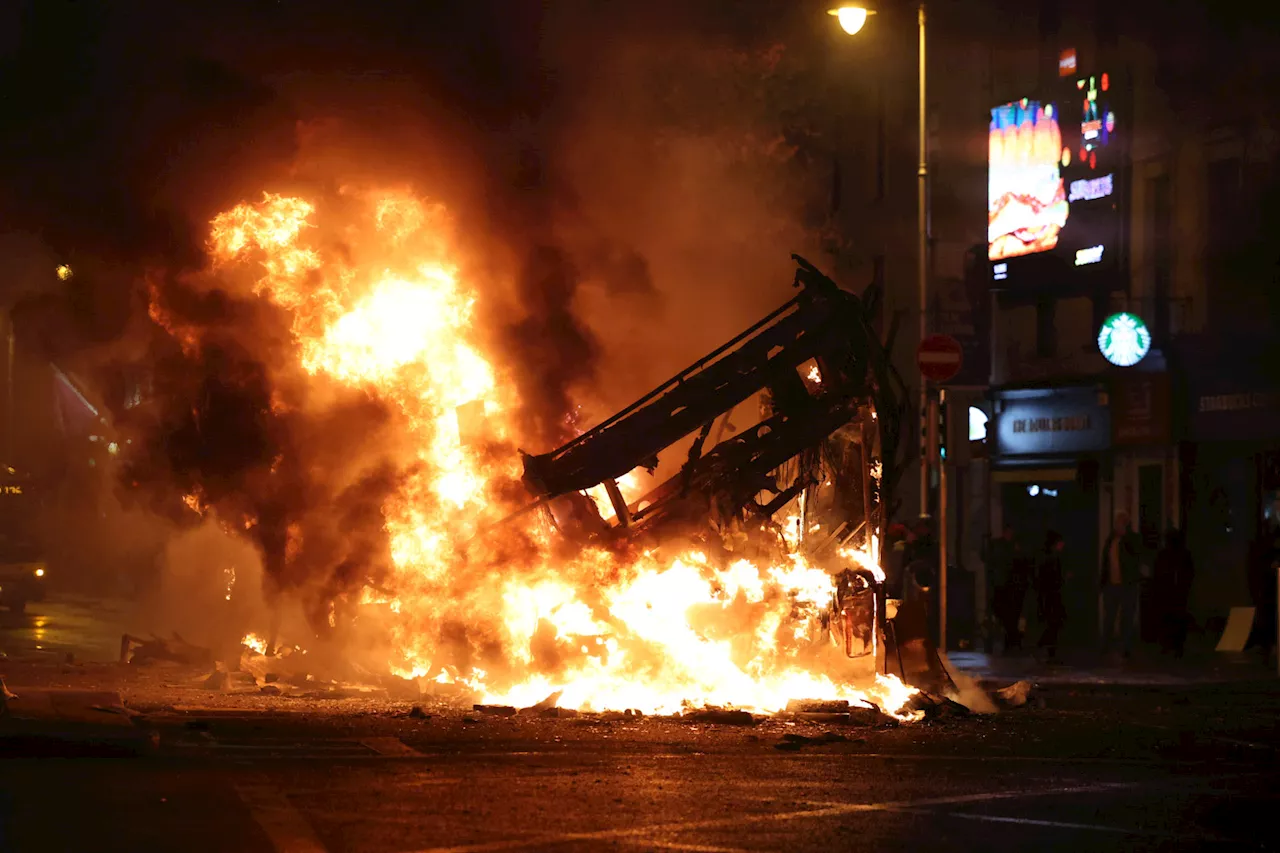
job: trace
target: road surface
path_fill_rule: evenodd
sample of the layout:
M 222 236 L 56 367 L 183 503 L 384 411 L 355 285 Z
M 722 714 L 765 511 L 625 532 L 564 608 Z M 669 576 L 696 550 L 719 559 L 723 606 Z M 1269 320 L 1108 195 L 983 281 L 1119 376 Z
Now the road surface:
M 1278 850 L 1280 694 L 1275 681 L 1139 686 L 1050 684 L 1033 692 L 1029 705 L 990 716 L 961 716 L 896 727 L 834 726 L 770 718 L 749 726 L 595 717 L 499 716 L 430 704 L 414 715 L 412 702 L 389 698 L 301 699 L 252 692 L 243 696 L 202 691 L 202 673 L 167 669 L 147 675 L 122 667 L 7 660 L 0 669 L 18 696 L 37 684 L 118 690 L 142 716 L 129 723 L 148 737 L 136 755 L 101 756 L 102 744 L 89 736 L 50 741 L 0 740 L 0 851 L 298 851 L 639 851 L 1026 850 Z M 5 642 L 86 650 L 119 640 L 111 609 L 87 611 L 64 601 L 22 619 L 50 621 L 0 627 Z
M 25 613 L 15 613 L 0 606 L 0 652 L 11 658 L 23 658 L 47 656 L 64 658 L 70 652 L 77 660 L 118 660 L 121 634 L 138 629 L 131 626 L 132 607 L 127 602 L 70 596 L 56 596 L 44 601 L 28 602 Z

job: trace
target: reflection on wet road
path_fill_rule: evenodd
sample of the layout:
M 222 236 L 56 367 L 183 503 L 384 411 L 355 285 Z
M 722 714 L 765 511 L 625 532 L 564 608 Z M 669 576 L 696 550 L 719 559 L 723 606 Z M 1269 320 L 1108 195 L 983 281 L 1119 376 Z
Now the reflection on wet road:
M 11 659 L 72 654 L 80 661 L 109 661 L 118 660 L 121 634 L 128 630 L 132 605 L 125 601 L 69 596 L 51 596 L 48 600 L 28 603 L 25 613 L 15 613 L 0 607 L 0 651 Z

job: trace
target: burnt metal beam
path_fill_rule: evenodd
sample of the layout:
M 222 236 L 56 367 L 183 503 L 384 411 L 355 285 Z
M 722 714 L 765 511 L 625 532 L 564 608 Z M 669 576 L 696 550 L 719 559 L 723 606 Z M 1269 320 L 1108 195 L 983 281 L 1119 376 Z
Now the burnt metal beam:
M 525 482 L 534 494 L 549 497 L 590 488 L 608 479 L 619 477 L 766 387 L 783 387 L 803 362 L 822 355 L 825 364 L 854 366 L 865 373 L 865 360 L 856 357 L 866 346 L 857 338 L 863 308 L 859 299 L 827 282 L 801 281 L 801 294 L 708 356 L 686 369 L 602 424 L 550 453 L 525 457 Z M 834 374 L 829 381 L 840 382 Z

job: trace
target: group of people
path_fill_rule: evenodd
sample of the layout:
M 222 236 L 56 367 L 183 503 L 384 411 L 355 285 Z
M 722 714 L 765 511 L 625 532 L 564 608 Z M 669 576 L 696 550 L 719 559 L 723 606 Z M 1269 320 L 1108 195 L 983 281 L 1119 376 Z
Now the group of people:
M 1012 527 L 1006 525 L 1001 536 L 992 542 L 987 562 L 996 579 L 995 614 L 1004 629 L 1004 648 L 1009 651 L 1022 649 L 1023 621 L 1028 593 L 1033 591 L 1038 619 L 1043 627 L 1037 645 L 1049 662 L 1057 662 L 1061 632 L 1071 618 L 1085 616 L 1069 612 L 1065 598 L 1066 582 L 1075 574 L 1064 565 L 1065 540 L 1058 531 L 1049 530 L 1040 549 L 1027 554 Z M 1109 653 L 1118 638 L 1125 658 L 1132 654 L 1141 586 L 1143 545 L 1141 538 L 1132 528 L 1128 515 L 1122 512 L 1116 516 L 1113 528 L 1103 544 L 1099 577 L 1103 608 L 1103 653 Z M 1191 622 L 1188 607 L 1194 565 L 1180 530 L 1170 529 L 1153 562 L 1150 581 L 1153 588 L 1149 601 L 1158 609 L 1161 647 L 1181 658 Z

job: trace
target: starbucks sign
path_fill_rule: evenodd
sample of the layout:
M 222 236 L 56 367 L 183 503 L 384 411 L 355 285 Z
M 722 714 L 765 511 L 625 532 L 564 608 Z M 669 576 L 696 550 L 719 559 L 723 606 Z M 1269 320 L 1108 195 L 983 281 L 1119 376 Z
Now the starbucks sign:
M 1151 346 L 1151 335 L 1145 323 L 1136 315 L 1126 312 L 1110 315 L 1103 323 L 1098 335 L 1098 348 L 1107 361 L 1116 366 L 1129 367 L 1139 363 L 1148 353 Z

